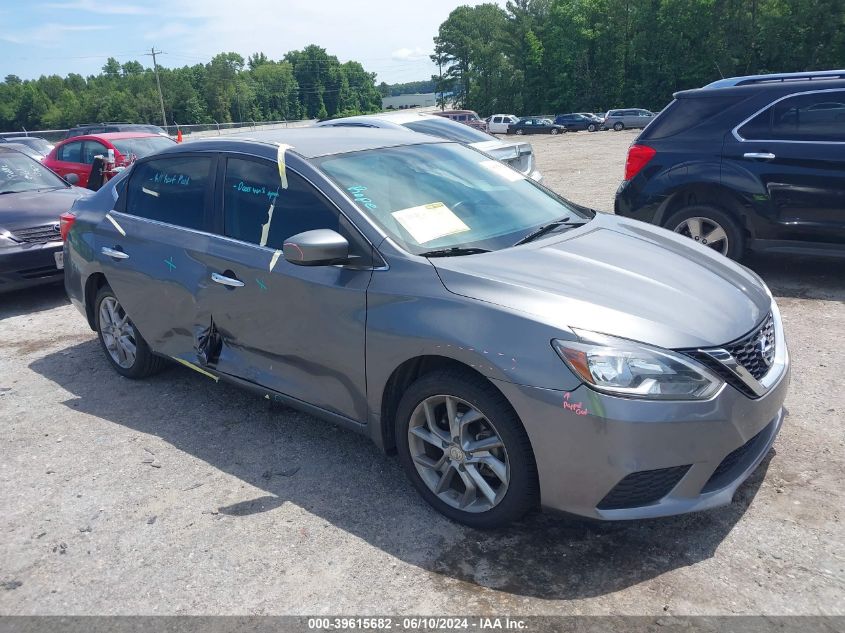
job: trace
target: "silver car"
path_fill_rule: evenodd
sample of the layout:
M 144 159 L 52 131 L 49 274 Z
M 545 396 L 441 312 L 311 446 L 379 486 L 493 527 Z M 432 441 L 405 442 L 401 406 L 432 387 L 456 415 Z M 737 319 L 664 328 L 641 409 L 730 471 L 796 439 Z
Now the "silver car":
M 321 122 L 315 125 L 322 127 L 367 127 L 400 129 L 405 128 L 413 131 L 467 144 L 486 153 L 519 171 L 524 175 L 540 182 L 543 174 L 537 169 L 532 146 L 529 142 L 504 140 L 444 117 L 412 111 L 399 112 L 349 117 Z
M 229 382 L 364 434 L 387 452 L 396 452 L 409 479 L 427 502 L 452 519 L 481 528 L 503 525 L 540 506 L 602 519 L 629 519 L 675 514 L 724 505 L 767 454 L 783 422 L 790 364 L 779 310 L 765 284 L 754 273 L 691 240 L 663 229 L 572 205 L 521 173 L 468 146 L 406 131 L 357 128 L 308 128 L 199 140 L 142 159 L 62 217 L 67 293 L 98 335 L 107 361 L 124 377 L 139 378 L 160 370 L 168 358 L 212 380 Z
M 626 128 L 632 128 L 636 129 L 645 128 L 653 119 L 656 115 L 650 111 L 642 109 L 618 109 L 608 111 L 605 117 L 601 128 L 604 130 L 612 129 L 616 131 L 620 131 Z

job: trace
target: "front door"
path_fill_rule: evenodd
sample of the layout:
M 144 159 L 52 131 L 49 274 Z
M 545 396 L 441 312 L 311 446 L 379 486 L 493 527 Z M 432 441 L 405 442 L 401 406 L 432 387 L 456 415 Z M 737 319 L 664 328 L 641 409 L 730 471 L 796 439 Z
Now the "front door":
M 207 268 L 207 280 L 198 297 L 200 320 L 206 324 L 207 351 L 198 360 L 226 373 L 358 421 L 366 421 L 365 343 L 366 291 L 372 274 L 371 265 L 354 268 L 342 266 L 303 267 L 288 263 L 280 253 L 285 240 L 296 233 L 323 228 L 336 230 L 349 239 L 352 251 L 366 254 L 369 265 L 372 257 L 369 247 L 333 205 L 295 171 L 296 158 L 290 155 L 286 171 L 287 188 L 282 188 L 277 164 L 264 159 L 228 156 L 218 172 L 221 179 L 217 230 L 221 235 L 213 239 L 202 259 Z
M 208 250 L 210 237 L 208 233 L 216 157 L 207 155 L 182 155 L 138 162 L 133 168 L 125 192 L 117 202 L 117 208 L 105 216 L 96 228 L 95 250 L 108 282 L 135 326 L 155 352 L 193 362 L 193 345 L 196 316 L 196 295 L 206 279 L 206 270 L 200 255 Z
M 84 141 L 81 140 L 77 141 L 73 141 L 59 147 L 55 155 L 55 162 L 49 166 L 57 173 L 64 178 L 71 174 L 76 174 L 79 179 L 77 185 L 81 187 L 86 187 L 90 173 L 91 166 L 85 163 L 83 159 L 83 149 Z
M 749 171 L 763 184 L 765 193 L 758 195 L 757 203 L 771 223 L 771 234 L 780 239 L 845 245 L 845 90 L 821 90 L 792 96 L 778 101 L 737 130 L 736 137 L 732 134 L 726 139 L 724 159 L 734 163 L 731 167 Z M 765 226 L 757 237 L 767 238 Z

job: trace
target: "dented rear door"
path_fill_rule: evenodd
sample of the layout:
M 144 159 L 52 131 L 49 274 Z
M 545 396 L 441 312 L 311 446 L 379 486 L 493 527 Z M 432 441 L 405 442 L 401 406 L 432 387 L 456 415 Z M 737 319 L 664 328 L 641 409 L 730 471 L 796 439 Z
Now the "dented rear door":
M 373 270 L 336 266 L 303 267 L 288 263 L 280 253 L 284 240 L 294 234 L 318 228 L 331 228 L 349 236 L 351 228 L 335 207 L 307 181 L 288 167 L 284 186 L 276 162 L 239 156 L 222 159 L 219 172 L 221 194 L 218 198 L 218 236 L 213 238 L 204 257 L 210 283 L 203 285 L 198 296 L 198 319 L 196 334 L 197 361 L 218 370 L 355 420 L 366 421 L 365 346 L 366 292 Z M 360 247 L 356 236 L 352 236 L 353 249 Z
M 105 215 L 96 230 L 95 248 L 107 280 L 135 326 L 154 351 L 164 355 L 186 359 L 193 356 L 193 330 L 196 319 L 196 296 L 207 275 L 201 257 L 208 247 L 216 156 L 207 154 L 181 154 L 172 157 L 141 161 L 134 166 L 124 195 L 117 201 L 116 208 Z

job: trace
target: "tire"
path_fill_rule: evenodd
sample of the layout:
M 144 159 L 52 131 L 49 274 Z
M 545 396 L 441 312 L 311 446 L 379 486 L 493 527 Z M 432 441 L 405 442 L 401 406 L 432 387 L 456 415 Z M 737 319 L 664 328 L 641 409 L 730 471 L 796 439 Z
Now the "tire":
M 517 415 L 505 397 L 485 379 L 472 373 L 453 370 L 443 370 L 424 375 L 411 385 L 404 394 L 397 409 L 395 432 L 399 459 L 406 474 L 421 496 L 436 510 L 454 521 L 479 529 L 498 528 L 517 520 L 539 505 L 539 487 L 534 456 L 528 437 Z M 447 424 L 449 405 L 444 402 L 451 398 L 458 422 L 471 413 L 474 419 L 459 431 L 461 441 L 454 444 Z M 482 478 L 494 496 L 493 501 L 474 482 Z M 437 432 L 432 432 L 424 403 L 428 404 Z M 487 450 L 476 445 L 482 440 L 500 444 Z M 436 485 L 447 479 L 443 492 L 435 493 Z M 418 464 L 419 460 L 429 460 L 429 466 Z M 471 481 L 475 493 L 463 483 Z M 422 440 L 418 432 L 429 438 Z
M 593 123 L 592 123 L 588 125 L 587 130 L 589 132 L 595 132 L 597 129 L 596 125 Z
M 709 205 L 693 205 L 684 208 L 674 214 L 664 223 L 664 227 L 675 232 L 686 236 L 734 260 L 739 260 L 744 253 L 745 245 L 745 236 L 737 221 L 722 209 Z M 723 233 L 726 244 L 720 242 Z
M 133 379 L 143 378 L 159 372 L 166 366 L 166 360 L 153 354 L 148 345 L 127 316 L 111 288 L 106 285 L 101 287 L 96 296 L 94 306 L 95 324 L 101 346 L 107 359 L 114 369 L 122 376 Z M 130 359 L 126 343 L 121 343 L 118 339 L 128 338 L 135 348 L 134 357 Z M 121 319 L 126 319 L 124 327 L 112 326 L 110 321 L 112 313 Z M 117 337 L 112 332 L 121 332 L 121 336 Z
M 560 132 L 558 129 L 554 128 L 551 131 L 550 129 L 550 134 L 555 135 L 556 135 Z
M 516 129 L 514 133 L 518 135 L 524 135 L 524 130 L 522 129 Z
M 613 126 L 614 131 L 619 131 L 623 130 L 625 126 L 622 122 L 616 122 Z

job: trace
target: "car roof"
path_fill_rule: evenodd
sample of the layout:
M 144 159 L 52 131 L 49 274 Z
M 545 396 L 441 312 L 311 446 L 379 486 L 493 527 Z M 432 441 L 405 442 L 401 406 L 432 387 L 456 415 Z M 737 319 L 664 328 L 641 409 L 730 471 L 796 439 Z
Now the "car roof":
M 842 76 L 832 75 L 813 75 L 809 73 L 797 73 L 785 75 L 761 75 L 720 80 L 700 88 L 682 91 L 675 93 L 674 98 L 710 97 L 741 95 L 750 95 L 763 92 L 780 95 L 786 95 L 799 92 L 845 88 L 845 71 L 837 71 L 842 73 Z M 750 83 L 743 83 L 747 78 Z M 774 77 L 774 79 L 764 79 L 768 77 Z
M 89 134 L 72 137 L 63 140 L 62 144 L 73 141 L 88 140 L 105 140 L 109 141 L 126 139 L 143 138 L 162 138 L 162 135 L 150 132 L 132 131 L 114 132 Z
M 811 81 L 835 79 L 845 79 L 845 70 L 828 70 L 824 71 L 818 71 L 764 74 L 733 77 L 720 79 L 709 84 L 703 87 L 708 89 L 731 87 L 746 85 L 769 84 L 776 82 Z
M 195 151 L 243 151 L 260 144 L 275 152 L 278 145 L 290 145 L 292 151 L 308 159 L 337 154 L 389 147 L 448 142 L 443 139 L 406 130 L 401 130 L 361 127 L 333 127 L 327 126 L 263 131 L 253 131 L 203 139 L 175 145 L 164 150 L 163 153 L 177 153 Z
M 341 122 L 345 122 L 366 123 L 375 120 L 391 122 L 398 125 L 422 119 L 443 118 L 441 117 L 436 117 L 432 114 L 410 110 L 401 110 L 403 111 L 381 113 L 366 115 L 360 115 L 329 120 L 320 123 L 324 126 L 329 126 Z

